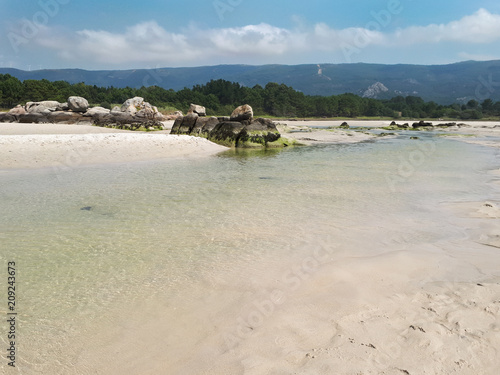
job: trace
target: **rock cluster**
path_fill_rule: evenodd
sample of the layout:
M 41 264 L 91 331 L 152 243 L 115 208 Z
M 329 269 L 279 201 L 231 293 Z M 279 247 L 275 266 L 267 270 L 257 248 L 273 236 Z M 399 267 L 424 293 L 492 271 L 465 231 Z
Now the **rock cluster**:
M 164 121 L 163 115 L 159 112 L 157 108 L 146 102 L 141 97 L 137 97 L 129 99 L 120 107 L 116 107 L 111 110 L 100 107 L 94 107 L 90 108 L 88 101 L 84 98 L 76 96 L 70 96 L 65 104 L 54 101 L 29 102 L 24 106 L 17 106 L 6 113 L 0 113 L 0 122 L 39 123 L 55 123 L 72 124 L 89 123 L 101 126 L 110 126 L 132 130 L 140 128 L 155 129 L 164 127 L 161 121 Z
M 440 127 L 444 128 L 449 127 L 460 127 L 464 125 L 465 124 L 458 124 L 454 122 L 450 123 L 443 123 L 434 125 L 434 123 L 421 121 L 417 123 L 413 123 L 412 126 L 414 128 L 420 128 L 425 127 L 429 128 L 436 127 Z
M 443 123 L 434 125 L 432 122 L 419 121 L 412 124 L 411 125 L 407 123 L 403 124 L 398 124 L 394 121 L 387 127 L 382 128 L 388 130 L 414 129 L 420 130 L 427 129 L 441 128 L 460 127 L 466 124 L 458 124 L 453 122 L 451 123 Z
M 234 110 L 230 117 L 203 117 L 193 110 L 185 116 L 179 116 L 172 127 L 171 134 L 184 134 L 203 137 L 208 139 L 216 143 L 231 147 L 251 148 L 284 147 L 288 145 L 288 141 L 282 138 L 273 121 L 262 118 L 253 119 L 253 109 L 248 105 L 242 105 Z

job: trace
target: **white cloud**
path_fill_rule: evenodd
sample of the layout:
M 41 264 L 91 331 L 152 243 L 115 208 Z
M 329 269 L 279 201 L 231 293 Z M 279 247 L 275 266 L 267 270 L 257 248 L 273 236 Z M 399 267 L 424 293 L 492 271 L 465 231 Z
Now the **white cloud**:
M 175 33 L 169 33 L 155 22 L 147 22 L 128 27 L 123 34 L 99 30 L 84 30 L 80 31 L 60 44 L 58 49 L 69 59 L 87 59 L 88 57 L 103 63 L 118 64 L 125 62 L 144 62 L 157 61 L 166 57 L 173 59 L 179 52 L 187 60 L 198 57 L 197 49 L 190 48 L 187 36 Z
M 493 14 L 484 9 L 480 9 L 475 13 L 465 17 L 460 20 L 451 22 L 447 24 L 432 25 L 416 27 L 411 27 L 397 31 L 390 39 L 401 44 L 409 45 L 413 44 L 424 43 L 458 42 L 463 43 L 480 44 L 489 43 L 500 40 L 500 15 Z
M 308 28 L 302 24 L 296 29 L 285 29 L 263 23 L 256 25 L 228 28 L 198 29 L 192 26 L 176 33 L 168 31 L 154 21 L 147 22 L 128 27 L 121 33 L 111 32 L 104 30 L 82 30 L 77 32 L 61 34 L 60 30 L 45 28 L 37 35 L 36 42 L 45 48 L 56 51 L 61 59 L 81 63 L 95 62 L 109 66 L 117 66 L 145 64 L 164 64 L 164 66 L 197 65 L 230 61 L 267 63 L 285 59 L 289 56 L 304 55 L 318 53 L 345 53 L 348 48 L 350 53 L 359 52 L 366 47 L 396 48 L 405 46 L 454 42 L 464 44 L 485 44 L 500 41 L 500 15 L 493 14 L 484 9 L 480 9 L 476 13 L 446 24 L 422 26 L 412 26 L 395 31 L 386 31 L 384 25 L 374 26 L 374 20 L 364 28 L 335 29 L 322 22 Z
M 295 44 L 295 36 L 293 32 L 266 24 L 260 24 L 258 25 L 250 25 L 238 28 L 213 29 L 203 33 L 207 35 L 203 38 L 209 48 L 224 53 L 248 54 L 273 55 L 285 53 Z

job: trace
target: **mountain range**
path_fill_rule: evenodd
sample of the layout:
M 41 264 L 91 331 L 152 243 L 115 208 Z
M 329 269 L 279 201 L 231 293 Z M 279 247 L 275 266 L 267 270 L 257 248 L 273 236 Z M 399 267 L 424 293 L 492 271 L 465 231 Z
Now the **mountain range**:
M 89 71 L 80 69 L 51 69 L 26 71 L 10 68 L 0 68 L 0 74 L 9 74 L 21 80 L 34 79 L 46 79 L 52 81 L 62 80 L 71 83 L 83 82 L 89 85 L 123 87 L 136 87 L 156 85 L 168 89 L 178 90 L 204 84 L 211 80 L 222 79 L 238 83 L 244 86 L 252 87 L 257 84 L 264 86 L 269 82 L 283 83 L 306 94 L 325 96 L 352 93 L 362 96 L 380 99 L 385 99 L 400 95 L 405 96 L 418 96 L 427 101 L 434 101 L 441 104 L 464 103 L 472 99 L 480 102 L 489 98 L 495 101 L 500 101 L 500 60 L 492 61 L 469 61 L 444 65 L 412 65 L 404 64 L 392 65 L 359 63 L 353 64 L 263 65 L 259 66 L 245 65 L 227 65 L 173 68 Z

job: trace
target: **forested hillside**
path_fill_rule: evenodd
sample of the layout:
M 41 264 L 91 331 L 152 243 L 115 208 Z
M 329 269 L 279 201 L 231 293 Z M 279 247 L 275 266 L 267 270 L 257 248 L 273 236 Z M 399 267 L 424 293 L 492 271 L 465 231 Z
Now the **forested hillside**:
M 221 79 L 232 82 L 236 82 L 245 87 L 265 86 L 270 82 L 282 83 L 308 95 L 328 96 L 349 93 L 376 99 L 389 99 L 396 96 L 419 96 L 425 100 L 447 105 L 452 103 L 465 104 L 472 99 L 482 101 L 490 97 L 494 102 L 500 100 L 500 61 L 469 61 L 444 65 L 419 65 L 399 64 L 395 65 L 375 64 L 334 64 L 274 65 L 227 65 L 192 67 L 116 70 L 49 69 L 30 71 L 7 68 L 0 68 L 0 74 L 9 74 L 21 80 L 33 80 L 66 81 L 70 83 L 83 82 L 101 87 L 138 88 L 155 85 L 166 89 L 181 90 L 185 87 L 190 87 Z
M 213 80 L 205 84 L 176 91 L 155 86 L 136 88 L 99 87 L 82 83 L 72 84 L 64 81 L 32 80 L 21 81 L 7 74 L 0 76 L 0 107 L 9 108 L 31 101 L 54 100 L 64 103 L 70 95 L 81 96 L 86 98 L 90 103 L 108 108 L 122 103 L 128 98 L 139 96 L 166 112 L 177 109 L 186 112 L 191 102 L 205 106 L 208 114 L 229 115 L 235 107 L 245 103 L 251 105 L 257 115 L 285 117 L 356 117 L 366 116 L 375 117 L 381 116 L 386 117 L 475 119 L 500 115 L 500 103 L 487 99 L 481 102 L 472 99 L 465 104 L 440 105 L 434 102 L 425 102 L 422 98 L 415 96 L 399 96 L 383 100 L 361 97 L 350 93 L 328 96 L 316 96 L 306 95 L 284 84 L 269 83 L 263 87 L 259 85 L 249 88 L 236 83 L 223 80 Z

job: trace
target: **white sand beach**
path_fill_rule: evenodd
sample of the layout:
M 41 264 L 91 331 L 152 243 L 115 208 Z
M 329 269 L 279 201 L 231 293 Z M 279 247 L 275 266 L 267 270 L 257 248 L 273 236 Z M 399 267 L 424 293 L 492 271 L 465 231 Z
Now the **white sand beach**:
M 0 124 L 0 169 L 15 168 L 35 168 L 59 166 L 75 167 L 81 165 L 121 162 L 141 161 L 166 158 L 187 157 L 199 157 L 215 154 L 228 149 L 201 138 L 168 135 L 168 131 L 163 131 L 151 133 L 135 132 L 85 125 L 31 124 Z

